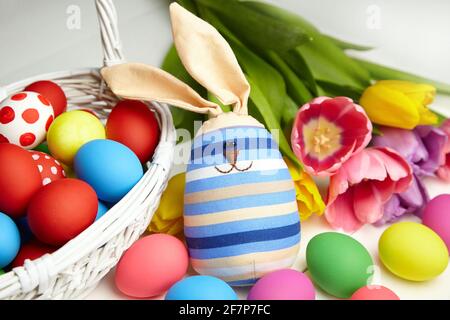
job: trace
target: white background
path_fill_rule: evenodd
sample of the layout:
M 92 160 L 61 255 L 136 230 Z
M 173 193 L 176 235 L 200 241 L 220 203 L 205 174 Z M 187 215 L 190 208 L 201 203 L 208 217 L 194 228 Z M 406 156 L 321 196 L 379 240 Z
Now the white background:
M 391 66 L 450 83 L 450 1 L 442 0 L 384 0 L 280 0 L 272 2 L 300 14 L 312 22 L 324 32 L 353 42 L 374 46 L 375 50 L 357 55 Z M 101 65 L 102 61 L 98 27 L 93 0 L 0 0 L 0 86 L 34 75 L 53 71 Z M 171 36 L 167 12 L 168 0 L 116 0 L 125 55 L 129 61 L 136 61 L 159 65 L 171 41 Z M 403 299 L 450 299 L 450 268 L 437 279 L 424 283 L 414 283 L 398 279 L 391 275 L 380 266 L 375 282 L 391 288 Z M 302 247 L 296 266 L 300 271 L 305 268 L 304 251 L 307 241 L 315 234 L 329 229 L 320 219 L 313 219 L 303 224 Z M 368 248 L 378 265 L 377 241 L 383 229 L 368 226 L 353 235 Z M 113 286 L 113 272 L 109 275 L 89 297 L 93 299 L 125 299 Z M 71 29 L 67 28 L 68 8 L 74 5 L 81 10 L 81 29 Z M 428 180 L 427 184 L 432 195 L 450 191 L 450 186 L 435 180 Z M 433 106 L 450 116 L 450 99 L 439 97 Z M 318 299 L 331 298 L 319 292 Z M 245 297 L 245 290 L 240 290 L 241 297 Z

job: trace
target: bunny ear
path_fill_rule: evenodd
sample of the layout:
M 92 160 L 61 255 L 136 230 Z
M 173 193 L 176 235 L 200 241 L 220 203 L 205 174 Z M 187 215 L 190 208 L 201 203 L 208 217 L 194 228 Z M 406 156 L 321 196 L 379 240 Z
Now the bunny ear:
M 226 41 L 214 27 L 194 15 L 176 3 L 175 2 L 170 5 L 170 12 L 172 24 L 174 42 L 181 60 L 183 64 L 194 79 L 211 92 L 225 105 L 234 105 L 234 111 L 241 114 L 247 114 L 247 104 L 250 91 L 250 86 L 245 77 L 231 48 Z
M 101 71 L 102 76 L 112 91 L 118 96 L 128 99 L 150 101 L 156 101 L 176 106 L 181 107 L 187 110 L 199 113 L 209 113 L 213 116 L 216 116 L 222 112 L 220 106 L 204 99 L 195 91 L 187 85 L 168 73 L 160 69 L 148 65 L 136 63 L 126 63 L 103 68 Z

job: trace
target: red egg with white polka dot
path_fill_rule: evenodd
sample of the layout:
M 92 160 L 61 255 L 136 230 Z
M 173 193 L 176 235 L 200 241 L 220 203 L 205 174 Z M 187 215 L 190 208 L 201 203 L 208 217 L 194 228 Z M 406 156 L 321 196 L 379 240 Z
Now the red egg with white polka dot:
M 50 103 L 45 97 L 38 93 L 25 91 L 17 93 L 12 95 L 0 103 L 0 143 L 11 143 L 19 146 L 25 149 L 32 149 L 45 140 L 48 129 L 54 118 L 54 112 Z
M 31 156 L 39 171 L 42 179 L 42 183 L 44 186 L 52 182 L 66 177 L 65 172 L 60 162 L 55 159 L 47 154 L 37 151 L 30 151 Z

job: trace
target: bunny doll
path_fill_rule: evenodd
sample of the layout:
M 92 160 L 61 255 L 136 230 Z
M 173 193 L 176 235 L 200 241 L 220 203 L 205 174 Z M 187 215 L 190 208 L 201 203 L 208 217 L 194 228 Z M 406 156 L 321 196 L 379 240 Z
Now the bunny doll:
M 292 266 L 297 256 L 300 242 L 300 224 L 294 186 L 290 174 L 274 139 L 264 126 L 247 113 L 247 102 L 249 97 L 250 87 L 229 45 L 216 29 L 174 2 L 170 7 L 174 42 L 182 62 L 188 72 L 224 104 L 233 106 L 233 112 L 224 113 L 219 105 L 204 99 L 188 86 L 171 75 L 157 68 L 137 63 L 120 64 L 102 69 L 102 75 L 113 92 L 121 98 L 162 102 L 196 112 L 207 113 L 210 117 L 198 131 L 192 143 L 191 158 L 187 168 L 184 204 L 184 231 L 192 265 L 198 273 L 218 277 L 233 285 L 250 285 L 263 275 L 272 271 Z

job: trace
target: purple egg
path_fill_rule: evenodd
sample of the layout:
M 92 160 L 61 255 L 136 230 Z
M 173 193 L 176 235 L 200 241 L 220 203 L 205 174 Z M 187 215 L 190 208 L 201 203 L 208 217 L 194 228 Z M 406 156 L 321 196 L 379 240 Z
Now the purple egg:
M 422 223 L 430 228 L 435 232 L 442 238 L 450 252 L 450 194 L 443 194 L 436 197 L 429 201 L 425 208 L 423 212 L 422 219 Z
M 246 300 L 315 300 L 315 289 L 311 281 L 304 273 L 290 269 L 282 269 L 263 276 L 251 289 Z

